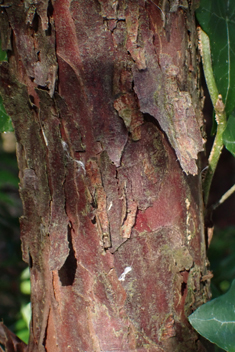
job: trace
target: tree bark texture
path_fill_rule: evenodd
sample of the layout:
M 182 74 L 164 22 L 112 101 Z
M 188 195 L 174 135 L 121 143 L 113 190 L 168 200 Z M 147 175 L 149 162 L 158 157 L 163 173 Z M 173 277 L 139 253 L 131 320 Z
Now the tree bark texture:
M 202 125 L 196 44 L 197 40 L 194 18 L 194 2 L 126 0 L 86 0 L 26 1 L 13 0 L 1 5 L 1 33 L 3 49 L 8 49 L 9 63 L 3 62 L 0 67 L 1 84 L 0 89 L 8 114 L 12 117 L 18 144 L 17 151 L 20 181 L 20 192 L 25 212 L 20 220 L 23 258 L 30 265 L 32 290 L 32 318 L 28 352 L 77 351 L 83 352 L 104 351 L 173 352 L 205 351 L 187 320 L 187 315 L 208 299 L 208 288 L 200 180 L 196 161 L 198 153 L 204 148 L 200 129 Z

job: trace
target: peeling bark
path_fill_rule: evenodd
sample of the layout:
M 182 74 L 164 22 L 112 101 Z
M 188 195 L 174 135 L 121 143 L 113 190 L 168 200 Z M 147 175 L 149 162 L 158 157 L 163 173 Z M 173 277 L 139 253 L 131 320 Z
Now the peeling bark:
M 3 43 L 9 52 L 9 63 L 0 64 L 1 92 L 8 115 L 12 117 L 18 144 L 18 160 L 20 176 L 20 192 L 25 212 L 20 222 L 23 258 L 30 265 L 32 290 L 32 315 L 29 351 L 74 351 L 171 352 L 205 351 L 187 320 L 187 315 L 209 298 L 208 283 L 201 278 L 207 273 L 201 188 L 196 161 L 198 152 L 202 150 L 200 98 L 198 83 L 195 24 L 193 2 L 186 8 L 171 5 L 162 19 L 160 8 L 151 1 L 134 0 L 107 1 L 63 0 L 51 2 L 12 0 L 11 6 L 3 8 L 1 28 Z

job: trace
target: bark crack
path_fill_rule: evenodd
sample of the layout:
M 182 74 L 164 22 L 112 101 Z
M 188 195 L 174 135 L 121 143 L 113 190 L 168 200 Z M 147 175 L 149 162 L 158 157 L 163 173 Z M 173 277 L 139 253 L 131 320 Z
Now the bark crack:
M 68 226 L 68 234 L 69 250 L 69 254 L 66 260 L 61 268 L 58 272 L 58 273 L 62 286 L 69 286 L 73 285 L 73 284 L 75 277 L 77 266 L 77 260 L 75 256 L 75 253 L 72 242 L 71 228 L 72 227 Z

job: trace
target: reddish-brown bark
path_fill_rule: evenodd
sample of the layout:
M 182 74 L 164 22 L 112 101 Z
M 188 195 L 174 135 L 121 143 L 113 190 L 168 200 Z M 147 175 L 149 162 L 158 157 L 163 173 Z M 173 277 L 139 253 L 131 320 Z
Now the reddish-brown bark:
M 201 279 L 207 273 L 202 210 L 200 179 L 197 174 L 196 157 L 202 149 L 200 99 L 197 84 L 196 38 L 193 3 L 178 7 L 172 4 L 162 10 L 151 1 L 66 0 L 30 3 L 13 0 L 11 6 L 4 8 L 2 15 L 3 42 L 9 51 L 9 63 L 0 65 L 1 91 L 6 108 L 14 123 L 18 145 L 18 160 L 20 172 L 20 191 L 25 212 L 21 220 L 21 231 L 23 258 L 30 264 L 32 289 L 32 320 L 28 351 L 73 351 L 90 352 L 94 351 L 183 352 L 204 350 L 187 320 L 187 315 L 208 298 L 208 283 Z M 9 26 L 12 31 L 12 47 L 9 47 Z

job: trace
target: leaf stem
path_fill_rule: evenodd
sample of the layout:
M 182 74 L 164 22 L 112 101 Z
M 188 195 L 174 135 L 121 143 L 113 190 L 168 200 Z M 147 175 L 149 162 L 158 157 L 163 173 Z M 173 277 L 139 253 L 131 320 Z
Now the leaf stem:
M 203 67 L 204 74 L 206 82 L 212 102 L 214 109 L 216 114 L 217 130 L 213 145 L 208 161 L 209 165 L 207 173 L 203 184 L 204 196 L 204 201 L 206 206 L 207 206 L 211 184 L 218 161 L 224 145 L 223 140 L 223 133 L 226 127 L 226 117 L 225 108 L 222 100 L 222 96 L 219 94 L 214 77 L 213 73 L 210 48 L 210 43 L 209 38 L 205 32 L 199 27 L 198 31 L 199 35 L 199 47 L 201 52 Z
M 226 125 L 227 124 L 218 124 L 216 134 L 210 155 L 208 161 L 209 165 L 203 185 L 204 193 L 204 199 L 205 205 L 207 205 L 209 196 L 210 189 L 212 181 L 219 159 L 220 156 L 224 145 L 223 142 L 223 133 L 225 129 Z
M 198 27 L 199 43 L 199 47 L 202 59 L 203 67 L 204 74 L 209 93 L 212 101 L 213 106 L 215 107 L 218 97 L 219 93 L 217 87 L 214 77 L 212 66 L 211 56 L 210 45 L 210 41 L 208 35 L 200 28 L 202 27 Z

